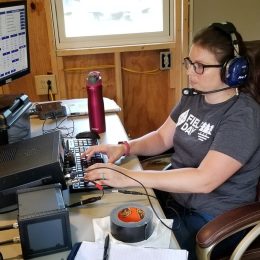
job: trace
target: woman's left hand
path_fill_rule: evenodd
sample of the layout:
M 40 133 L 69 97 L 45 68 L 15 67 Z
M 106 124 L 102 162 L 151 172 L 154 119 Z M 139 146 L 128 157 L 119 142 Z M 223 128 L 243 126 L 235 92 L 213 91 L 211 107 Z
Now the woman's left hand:
M 97 163 L 87 168 L 85 171 L 84 179 L 87 181 L 96 181 L 100 184 L 118 188 L 124 187 L 135 186 L 139 186 L 138 183 L 131 179 L 131 178 L 127 177 L 129 174 L 129 170 L 118 166 L 114 164 L 110 163 Z

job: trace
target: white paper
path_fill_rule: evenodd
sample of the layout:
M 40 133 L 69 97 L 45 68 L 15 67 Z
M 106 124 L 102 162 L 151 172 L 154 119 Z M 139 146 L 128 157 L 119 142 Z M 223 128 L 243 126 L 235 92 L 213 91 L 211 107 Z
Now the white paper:
M 84 115 L 88 115 L 88 99 L 84 98 L 86 99 L 76 99 L 66 100 L 62 100 L 62 105 L 64 105 L 66 107 L 67 115 L 72 116 Z M 115 112 L 119 112 L 122 110 L 121 109 L 116 103 L 114 100 L 105 97 L 103 98 L 104 102 L 104 108 L 106 113 Z
M 188 256 L 188 252 L 186 250 L 176 249 L 166 249 L 152 248 L 136 247 L 128 245 L 118 244 L 111 244 L 109 247 L 109 255 L 108 259 L 111 260 L 122 259 L 127 260 L 140 259 L 159 260 L 157 259 L 170 260 L 187 260 Z M 104 243 L 98 242 L 89 242 L 83 241 L 81 245 L 75 258 L 75 260 L 102 260 L 103 256 L 104 248 Z

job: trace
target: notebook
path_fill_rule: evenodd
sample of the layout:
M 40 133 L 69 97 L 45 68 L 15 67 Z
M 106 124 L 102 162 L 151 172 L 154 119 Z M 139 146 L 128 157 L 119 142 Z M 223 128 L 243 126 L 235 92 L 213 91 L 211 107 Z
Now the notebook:
M 111 244 L 109 250 L 109 259 L 113 260 L 116 259 L 122 259 L 127 260 L 140 259 L 159 260 L 157 259 L 172 260 L 188 260 L 188 253 L 186 250 L 176 249 L 165 249 L 153 248 L 135 247 L 130 245 L 124 244 Z M 92 242 L 82 241 L 84 242 L 78 243 L 74 246 L 67 259 L 70 260 L 98 260 L 102 259 L 104 248 L 104 244 L 101 242 Z
M 62 100 L 62 106 L 63 104 L 66 108 L 67 114 L 69 116 L 74 116 L 87 115 L 88 113 L 88 105 L 87 98 L 83 98 L 85 99 L 76 99 L 66 100 Z M 105 113 L 118 112 L 122 111 L 121 110 L 114 100 L 104 97 L 104 103 Z

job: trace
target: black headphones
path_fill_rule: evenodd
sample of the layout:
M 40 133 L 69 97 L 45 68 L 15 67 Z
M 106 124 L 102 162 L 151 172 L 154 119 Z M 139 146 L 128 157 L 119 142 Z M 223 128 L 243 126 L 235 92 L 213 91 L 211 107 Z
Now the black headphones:
M 217 28 L 225 33 L 226 33 L 231 36 L 232 43 L 234 50 L 234 58 L 231 59 L 226 61 L 222 68 L 221 73 L 221 78 L 224 83 L 231 87 L 237 87 L 244 84 L 247 80 L 249 71 L 249 64 L 247 58 L 245 57 L 240 56 L 238 41 L 235 32 L 236 34 L 236 29 L 234 25 L 233 24 L 229 22 L 224 22 L 226 23 L 215 23 L 211 24 L 212 27 Z

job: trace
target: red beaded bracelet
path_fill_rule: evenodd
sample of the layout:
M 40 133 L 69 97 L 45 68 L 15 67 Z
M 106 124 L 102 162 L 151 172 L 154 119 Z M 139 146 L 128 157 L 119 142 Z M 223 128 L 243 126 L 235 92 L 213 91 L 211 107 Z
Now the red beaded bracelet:
M 129 156 L 130 152 L 130 146 L 128 142 L 126 141 L 121 141 L 117 143 L 120 144 L 124 144 L 125 146 L 125 152 L 124 156 Z

